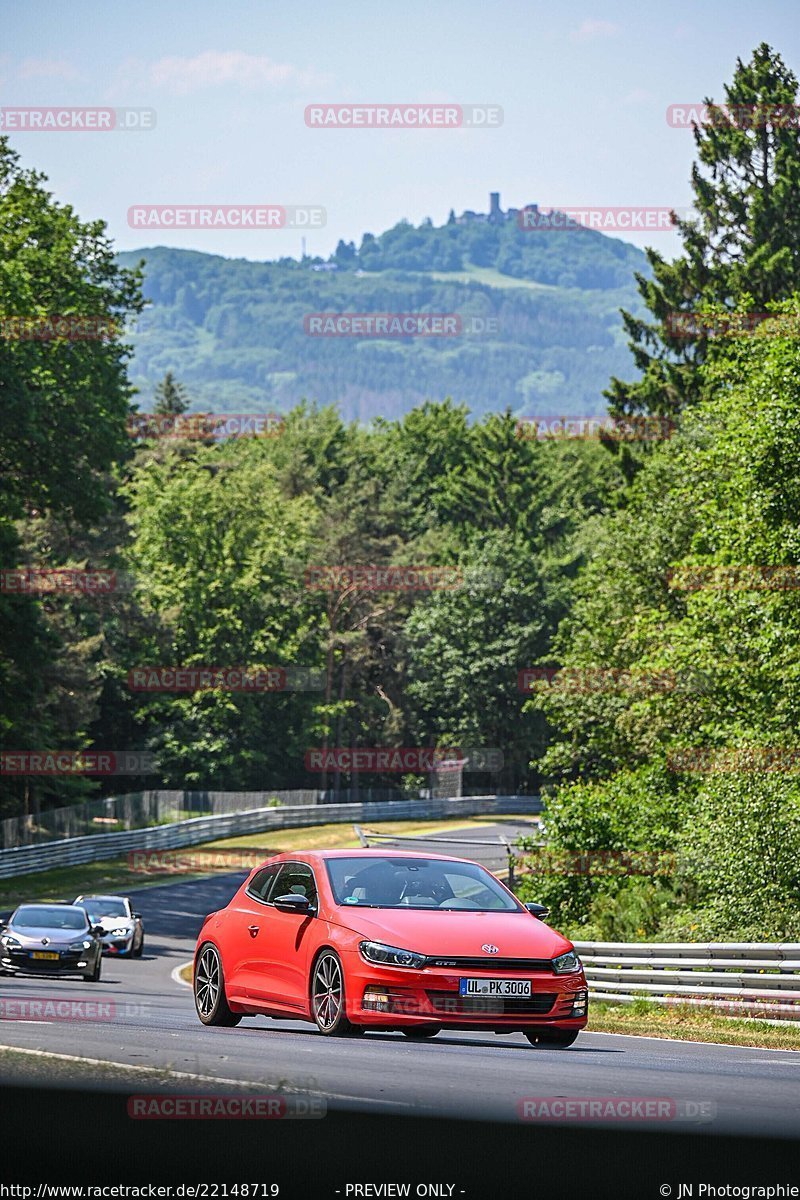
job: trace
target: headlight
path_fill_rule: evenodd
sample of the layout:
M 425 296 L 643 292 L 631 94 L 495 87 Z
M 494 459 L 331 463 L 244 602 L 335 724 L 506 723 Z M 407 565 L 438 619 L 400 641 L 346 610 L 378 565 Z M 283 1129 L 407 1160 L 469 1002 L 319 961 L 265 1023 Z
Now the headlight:
M 127 937 L 131 933 L 130 929 L 126 927 L 111 930 L 112 936 L 117 937 Z
M 371 941 L 362 941 L 359 947 L 362 955 L 368 962 L 383 965 L 410 968 L 421 968 L 425 966 L 426 956 L 410 951 Z
M 564 974 L 573 973 L 581 969 L 582 965 L 578 955 L 573 951 L 569 951 L 552 960 L 553 971 L 558 974 Z
M 0 943 L 5 947 L 11 949 L 22 949 L 22 943 L 15 938 L 9 935 L 6 935 L 0 938 Z
M 83 940 L 69 944 L 69 950 L 81 952 L 91 948 L 92 943 L 88 940 Z

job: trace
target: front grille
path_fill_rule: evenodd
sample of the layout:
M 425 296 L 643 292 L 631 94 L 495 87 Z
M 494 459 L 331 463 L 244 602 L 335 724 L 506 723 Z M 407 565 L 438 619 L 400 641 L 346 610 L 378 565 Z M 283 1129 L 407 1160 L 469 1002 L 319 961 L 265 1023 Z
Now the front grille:
M 481 957 L 440 957 L 430 956 L 426 957 L 426 967 L 433 967 L 469 970 L 490 970 L 494 972 L 502 971 L 543 972 L 553 973 L 552 961 L 548 960 L 513 958 L 502 958 L 486 955 Z
M 522 998 L 474 997 L 463 997 L 454 992 L 428 991 L 427 996 L 432 1008 L 438 1013 L 454 1016 L 461 1015 L 470 1016 L 523 1015 L 543 1014 L 549 1013 L 558 997 L 556 993 L 535 993 L 530 997 Z
M 45 960 L 19 959 L 12 960 L 12 965 L 27 972 L 38 971 L 45 973 L 51 972 L 56 973 L 65 969 L 74 968 L 79 960 L 79 955 L 63 956 L 57 961 L 53 960 Z

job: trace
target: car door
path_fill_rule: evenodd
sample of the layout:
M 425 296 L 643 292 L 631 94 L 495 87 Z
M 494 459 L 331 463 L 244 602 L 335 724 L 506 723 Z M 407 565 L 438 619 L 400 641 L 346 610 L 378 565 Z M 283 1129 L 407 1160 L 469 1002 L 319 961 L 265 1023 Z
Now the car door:
M 281 864 L 274 864 L 257 870 L 244 891 L 240 892 L 226 910 L 224 934 L 221 943 L 223 966 L 228 994 L 231 998 L 248 996 L 251 978 L 258 971 L 259 959 L 264 941 L 262 930 L 265 926 L 265 916 L 269 911 L 265 903 Z
M 315 916 L 298 913 L 279 912 L 274 906 L 275 897 L 289 894 L 306 895 L 315 909 L 318 905 L 316 882 L 311 867 L 301 862 L 283 862 L 269 894 L 269 902 L 263 906 L 262 924 L 256 939 L 258 946 L 258 964 L 248 977 L 248 995 L 268 1003 L 300 1011 L 308 1011 L 308 962 Z

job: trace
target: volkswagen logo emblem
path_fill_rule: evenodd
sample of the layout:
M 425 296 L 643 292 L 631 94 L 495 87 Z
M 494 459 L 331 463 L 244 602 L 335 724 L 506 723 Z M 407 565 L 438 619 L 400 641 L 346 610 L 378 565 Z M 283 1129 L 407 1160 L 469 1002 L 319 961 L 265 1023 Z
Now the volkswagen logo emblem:
M 485 953 L 490 954 L 495 954 L 499 952 L 498 947 L 492 944 L 483 944 L 481 948 Z
M 42 945 L 48 945 L 51 939 L 48 937 L 43 937 L 41 940 Z

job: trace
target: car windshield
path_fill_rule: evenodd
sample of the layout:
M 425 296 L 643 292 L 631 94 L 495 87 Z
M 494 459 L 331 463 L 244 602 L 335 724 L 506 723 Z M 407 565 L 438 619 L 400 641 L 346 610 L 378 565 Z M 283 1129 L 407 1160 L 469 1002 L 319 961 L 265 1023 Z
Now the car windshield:
M 105 917 L 128 917 L 127 909 L 124 901 L 120 899 L 95 897 L 84 897 L 80 903 L 89 912 L 92 921 L 97 921 Z
M 79 930 L 86 927 L 86 918 L 84 912 L 78 908 L 66 906 L 22 906 L 17 910 L 12 919 L 12 924 L 19 928 L 37 928 Z
M 354 857 L 328 859 L 327 866 L 336 904 L 347 906 L 477 911 L 524 911 L 487 870 L 473 863 L 421 858 L 408 859 L 393 857 Z

